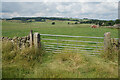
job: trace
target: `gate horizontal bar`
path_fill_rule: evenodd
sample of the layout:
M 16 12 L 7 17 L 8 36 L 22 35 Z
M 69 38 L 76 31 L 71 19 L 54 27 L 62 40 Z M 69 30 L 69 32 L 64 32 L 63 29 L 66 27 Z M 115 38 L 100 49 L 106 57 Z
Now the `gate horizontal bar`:
M 102 42 L 98 42 L 88 41 L 84 41 L 76 40 L 78 41 L 74 40 L 58 40 L 60 41 L 66 41 L 75 42 L 79 42 L 92 43 L 104 43 Z M 44 38 L 44 39 L 41 40 L 56 40 L 58 39 L 49 39 Z
M 93 38 L 100 39 L 104 39 L 104 37 L 95 37 L 83 36 L 75 36 L 63 35 L 58 35 L 46 34 L 39 34 L 45 36 L 49 36 L 62 37 L 72 37 L 81 38 L 79 37 L 84 38 Z
M 70 44 L 57 43 L 47 43 L 52 45 L 45 45 L 48 46 L 54 46 L 54 44 L 63 45 L 61 46 L 67 45 L 67 46 L 71 45 L 73 46 L 77 46 L 80 47 L 78 46 L 83 47 L 96 47 L 94 48 L 99 47 L 104 47 L 102 46 L 94 46 L 82 45 Z M 46 43 L 45 41 L 44 43 Z M 59 46 L 58 45 L 58 47 L 59 47 Z

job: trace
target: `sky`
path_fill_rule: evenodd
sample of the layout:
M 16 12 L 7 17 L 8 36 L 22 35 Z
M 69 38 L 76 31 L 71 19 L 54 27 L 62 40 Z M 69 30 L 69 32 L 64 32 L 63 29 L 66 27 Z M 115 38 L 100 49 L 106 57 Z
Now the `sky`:
M 0 0 L 3 2 L 118 2 L 120 0 Z
M 98 1 L 90 2 L 86 0 L 86 2 L 83 2 L 78 0 L 79 2 L 76 1 L 72 2 L 73 1 L 64 2 L 61 0 L 61 2 L 56 2 L 53 0 L 52 1 L 54 2 L 50 2 L 46 0 L 37 2 L 37 0 L 34 0 L 34 3 L 33 0 L 29 0 L 29 2 L 26 0 L 23 1 L 25 2 L 18 0 L 5 0 L 3 1 L 2 2 L 2 12 L 0 13 L 2 16 L 2 18 L 6 18 L 19 17 L 65 17 L 78 18 L 82 19 L 83 18 L 96 19 L 113 20 L 117 19 L 118 17 L 118 0 L 114 0 L 114 3 L 112 0 L 110 1 L 103 2 L 99 0 Z

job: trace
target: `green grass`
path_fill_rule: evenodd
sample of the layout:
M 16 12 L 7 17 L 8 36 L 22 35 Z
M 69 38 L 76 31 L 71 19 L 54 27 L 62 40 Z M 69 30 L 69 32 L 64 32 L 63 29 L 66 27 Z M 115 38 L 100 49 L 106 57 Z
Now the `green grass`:
M 64 49 L 62 50 L 62 54 L 46 53 L 43 51 L 42 53 L 41 51 L 35 52 L 34 47 L 33 49 L 29 48 L 27 48 L 20 50 L 14 45 L 11 43 L 3 42 L 2 47 L 3 51 L 2 49 L 3 65 L 2 64 L 3 69 L 3 78 L 117 78 L 118 76 L 118 67 L 117 56 L 116 52 L 114 56 L 112 53 L 110 57 L 109 54 L 105 54 L 102 52 L 101 51 L 102 56 L 91 56 L 87 55 L 89 52 L 86 51 L 78 53 L 77 50 L 74 50 L 70 51 L 66 49 Z M 28 35 L 31 29 L 35 32 L 39 32 L 41 34 L 51 34 L 64 35 L 83 36 L 90 36 L 103 37 L 105 32 L 111 32 L 111 36 L 114 37 L 118 37 L 118 31 L 117 29 L 103 28 L 104 27 L 93 29 L 94 28 L 90 28 L 91 24 L 80 24 L 68 25 L 66 21 L 56 21 L 56 23 L 55 25 L 51 25 L 51 21 L 45 22 L 41 22 L 23 23 L 13 22 L 3 21 L 2 26 L 2 35 L 8 37 L 12 37 L 16 36 L 21 37 Z M 57 38 L 59 39 L 59 43 L 70 44 L 72 44 L 89 45 L 85 48 L 89 48 L 89 46 L 93 45 L 104 45 L 102 44 L 80 43 L 72 42 L 64 42 L 60 41 L 63 39 L 74 40 L 96 41 L 102 41 L 103 43 L 103 40 L 97 40 L 99 39 L 92 40 L 94 39 L 70 38 L 65 38 L 61 37 L 63 38 Z M 48 41 L 42 40 L 42 42 L 47 42 L 51 43 L 54 42 L 54 43 L 58 41 Z M 57 37 L 47 37 L 41 36 L 41 38 L 50 38 L 54 39 Z M 109 59 L 115 59 L 114 61 Z M 55 45 L 54 45 L 55 47 L 57 46 Z
M 112 37 L 118 37 L 118 31 L 117 29 L 101 28 L 95 28 L 97 29 L 90 28 L 91 24 L 77 24 L 71 25 L 73 24 L 68 25 L 66 21 L 56 21 L 56 24 L 55 25 L 51 25 L 51 22 L 40 22 L 24 23 L 19 23 L 13 22 L 3 21 L 2 24 L 2 35 L 5 36 L 9 37 L 20 36 L 20 37 L 28 35 L 31 29 L 35 32 L 39 32 L 41 34 L 50 34 L 65 35 L 81 36 L 92 36 L 103 37 L 105 32 L 111 32 Z
M 84 52 L 84 54 L 80 53 L 78 53 L 75 50 L 66 52 L 67 51 L 66 49 L 62 50 L 62 53 L 60 54 L 46 53 L 41 51 L 35 52 L 35 49 L 33 48 L 27 48 L 20 50 L 15 47 L 17 46 L 10 43 L 12 42 L 3 42 L 3 58 L 2 63 L 3 61 L 2 68 L 2 74 L 3 78 L 117 78 L 118 76 L 118 63 L 116 62 L 110 61 L 103 58 L 99 56 L 94 56 L 84 55 L 88 52 Z
M 93 24 L 72 24 L 74 25 L 70 24 L 68 26 L 67 22 L 68 23 L 67 21 L 55 21 L 56 23 L 55 25 L 51 25 L 51 23 L 52 21 L 43 22 L 39 22 L 25 23 L 21 23 L 13 22 L 3 21 L 2 26 L 2 34 L 3 36 L 12 37 L 16 36 L 21 37 L 25 36 L 29 34 L 30 30 L 33 30 L 35 32 L 39 32 L 41 34 L 51 34 L 62 35 L 66 35 L 81 36 L 100 37 L 104 37 L 104 33 L 107 32 L 111 32 L 111 37 L 117 38 L 118 36 L 118 31 L 117 29 L 103 28 L 104 27 L 93 29 L 95 28 L 91 28 L 89 27 Z M 99 42 L 97 41 L 103 42 L 103 39 L 98 39 L 82 38 L 74 38 L 58 37 L 51 37 L 41 36 L 41 39 L 45 38 L 52 39 L 59 39 L 58 42 L 60 43 L 69 44 L 85 45 L 92 46 L 103 46 L 103 44 L 97 44 L 76 42 L 78 43 L 74 42 L 66 42 L 60 41 L 64 39 L 65 40 L 77 40 L 88 41 L 92 41 Z M 47 44 L 54 42 L 54 43 L 57 42 L 57 40 L 55 41 L 42 40 L 42 42 L 50 42 Z

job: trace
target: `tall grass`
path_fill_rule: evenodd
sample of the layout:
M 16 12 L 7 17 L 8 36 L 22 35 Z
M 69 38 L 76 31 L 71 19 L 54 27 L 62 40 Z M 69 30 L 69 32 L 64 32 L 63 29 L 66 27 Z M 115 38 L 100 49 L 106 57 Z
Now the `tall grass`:
M 119 51 L 118 47 L 112 46 L 114 47 L 109 48 L 106 50 L 101 51 L 101 55 L 100 56 L 105 59 L 108 60 L 115 62 L 118 62 L 118 55 Z
M 118 70 L 117 72 L 118 67 L 117 63 L 111 62 L 105 62 L 105 60 L 96 56 L 89 56 L 77 53 L 76 51 L 71 52 L 69 51 L 70 52 L 66 52 L 62 51 L 64 52 L 60 54 L 55 54 L 52 56 L 48 56 L 53 58 L 49 61 L 50 60 L 43 61 L 45 62 L 40 65 L 35 67 L 34 72 L 36 73 L 28 75 L 27 77 L 34 76 L 34 77 L 45 78 L 117 78 L 118 76 Z
M 34 47 L 32 48 L 25 48 L 21 50 L 18 49 L 15 44 L 13 44 L 10 42 L 3 42 L 3 52 L 2 50 L 3 58 L 3 78 L 117 78 L 118 76 L 118 66 L 117 62 L 107 61 L 103 58 L 96 56 L 94 56 L 84 55 L 82 51 L 81 54 L 76 51 L 71 51 L 63 50 L 61 54 L 45 53 L 44 50 L 39 50 L 35 51 Z
M 16 44 L 9 41 L 3 41 L 2 44 L 2 58 L 3 66 L 2 64 L 3 68 L 3 77 L 12 78 L 22 78 L 27 74 L 28 74 L 31 69 L 33 68 L 36 63 L 41 63 L 41 56 L 44 52 L 42 49 L 42 48 L 38 50 L 37 50 L 33 47 L 29 48 L 31 47 L 24 48 L 22 49 L 18 48 Z M 9 74 L 11 75 L 8 75 Z

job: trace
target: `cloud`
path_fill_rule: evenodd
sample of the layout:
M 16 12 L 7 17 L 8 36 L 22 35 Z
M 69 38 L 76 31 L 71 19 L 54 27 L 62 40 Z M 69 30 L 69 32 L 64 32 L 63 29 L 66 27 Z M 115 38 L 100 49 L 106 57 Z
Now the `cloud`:
M 118 2 L 120 0 L 2 0 L 2 2 Z
M 17 17 L 21 17 L 18 13 L 14 12 L 12 13 L 1 13 L 0 15 L 2 15 L 2 17 L 9 18 L 11 18 L 15 16 Z
M 117 13 L 118 7 L 118 3 L 116 2 L 78 2 L 80 3 L 76 2 L 66 2 L 68 3 L 64 2 L 3 2 L 2 5 L 2 17 L 6 18 L 9 17 L 27 16 L 31 16 L 34 17 L 32 16 L 38 17 L 43 16 L 47 16 L 64 17 L 73 17 L 82 18 L 86 17 L 90 18 L 107 19 L 116 19 L 118 14 Z

